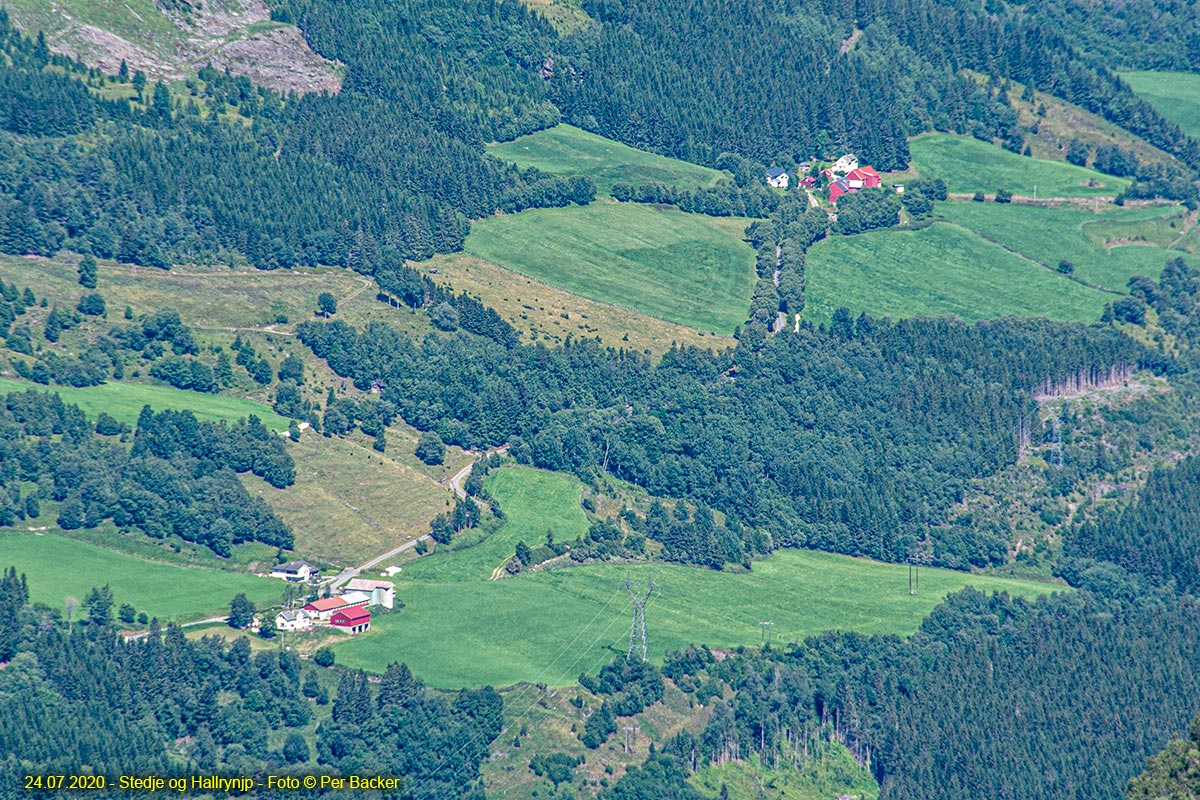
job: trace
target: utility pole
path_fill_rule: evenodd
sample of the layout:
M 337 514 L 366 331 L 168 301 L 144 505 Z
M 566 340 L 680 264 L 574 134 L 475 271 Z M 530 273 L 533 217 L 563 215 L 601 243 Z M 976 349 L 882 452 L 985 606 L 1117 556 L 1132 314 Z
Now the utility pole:
M 624 749 L 626 753 L 630 753 L 634 752 L 633 746 L 631 744 L 631 734 L 633 738 L 633 744 L 636 744 L 636 728 L 631 725 L 624 725 L 623 729 L 625 733 Z
M 931 559 L 929 548 L 928 530 L 926 530 L 925 540 L 915 544 L 910 551 L 908 560 L 909 580 L 909 595 L 914 596 L 919 596 L 919 569 L 922 564 L 928 563 Z
M 645 582 L 632 581 L 628 573 L 623 583 L 623 587 L 629 596 L 633 607 L 633 615 L 629 641 L 628 658 L 633 659 L 635 655 L 639 656 L 641 661 L 648 661 L 648 645 L 645 616 L 645 605 L 656 586 L 650 574 Z
M 771 643 L 774 621 L 763 621 L 759 622 L 762 633 L 761 647 L 765 647 Z

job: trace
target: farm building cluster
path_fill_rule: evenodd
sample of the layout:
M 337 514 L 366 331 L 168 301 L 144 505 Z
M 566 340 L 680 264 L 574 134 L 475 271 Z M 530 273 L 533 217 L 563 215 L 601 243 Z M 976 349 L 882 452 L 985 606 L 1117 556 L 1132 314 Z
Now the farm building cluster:
M 282 611 L 275 617 L 276 629 L 283 631 L 308 631 L 320 626 L 327 626 L 353 634 L 369 630 L 371 623 L 370 607 L 377 606 L 390 609 L 395 605 L 395 585 L 389 581 L 356 578 L 349 581 L 345 588 L 335 595 L 314 600 L 301 608 Z
M 865 188 L 876 188 L 881 186 L 882 180 L 878 172 L 871 166 L 860 166 L 857 157 L 852 154 L 846 154 L 837 159 L 833 165 L 821 171 L 828 185 L 830 203 L 836 205 L 837 199 L 842 195 L 855 192 Z M 773 166 L 766 172 L 767 184 L 775 188 L 787 189 L 789 184 L 788 170 Z M 808 161 L 799 165 L 800 187 L 807 189 L 815 188 L 819 181 L 813 176 L 804 174 L 812 167 Z

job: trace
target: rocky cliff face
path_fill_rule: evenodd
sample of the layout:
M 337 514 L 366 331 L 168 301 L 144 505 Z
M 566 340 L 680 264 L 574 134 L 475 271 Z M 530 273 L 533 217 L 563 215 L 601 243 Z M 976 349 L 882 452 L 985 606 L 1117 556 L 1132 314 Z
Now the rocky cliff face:
M 340 66 L 314 53 L 294 26 L 272 21 L 263 0 L 21 0 L 13 0 L 7 4 L 13 23 L 30 35 L 43 30 L 50 48 L 114 74 L 123 59 L 131 71 L 142 70 L 152 80 L 176 81 L 189 77 L 206 64 L 249 77 L 254 83 L 285 92 L 337 92 L 340 88 Z

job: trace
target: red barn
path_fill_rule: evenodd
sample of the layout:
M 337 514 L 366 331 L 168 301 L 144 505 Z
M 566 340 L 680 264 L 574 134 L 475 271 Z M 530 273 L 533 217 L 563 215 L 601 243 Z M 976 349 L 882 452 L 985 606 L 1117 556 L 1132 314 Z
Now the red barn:
M 865 188 L 878 188 L 881 184 L 881 177 L 871 166 L 865 166 L 853 170 L 846 174 L 845 178 L 849 183 L 851 188 L 855 190 Z
M 330 619 L 330 625 L 345 629 L 354 634 L 368 630 L 370 626 L 370 611 L 360 605 L 334 611 Z
M 867 166 L 854 169 L 841 178 L 834 181 L 829 185 L 829 196 L 830 202 L 836 204 L 838 197 L 847 193 L 852 193 L 864 188 L 876 188 L 881 186 L 881 177 L 872 167 Z

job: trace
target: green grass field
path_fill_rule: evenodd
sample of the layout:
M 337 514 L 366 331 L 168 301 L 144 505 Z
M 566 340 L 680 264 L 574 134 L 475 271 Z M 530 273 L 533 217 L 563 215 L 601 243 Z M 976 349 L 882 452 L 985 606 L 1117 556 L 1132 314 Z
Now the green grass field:
M 1183 225 L 1177 208 L 1122 209 L 1113 207 L 1094 212 L 1079 207 L 1048 207 L 963 202 L 937 204 L 936 213 L 942 218 L 981 234 L 1030 259 L 1052 267 L 1065 258 L 1073 263 L 1075 276 L 1089 283 L 1124 293 L 1130 276 L 1137 274 L 1158 277 L 1168 259 L 1179 256 L 1191 257 L 1181 252 L 1140 244 L 1106 247 L 1105 242 L 1132 240 L 1140 236 L 1161 242 L 1171 232 L 1170 221 Z M 1174 235 L 1184 232 L 1181 226 Z
M 143 406 L 149 405 L 155 410 L 169 409 L 190 411 L 200 420 L 222 420 L 230 422 L 256 414 L 269 429 L 286 432 L 290 421 L 275 413 L 270 407 L 253 401 L 230 397 L 176 389 L 171 387 L 112 381 L 93 387 L 46 386 L 19 380 L 0 378 L 0 393 L 20 392 L 32 389 L 59 394 L 65 402 L 77 405 L 90 417 L 95 417 L 102 411 L 131 426 L 135 424 Z
M 810 248 L 807 259 L 807 296 L 804 317 L 816 321 L 828 321 L 837 307 L 846 306 L 856 315 L 861 311 L 895 317 L 952 314 L 968 319 L 991 318 L 1009 315 L 1040 316 L 1064 320 L 1096 321 L 1106 303 L 1116 298 L 1072 281 L 961 228 L 945 223 L 937 223 L 922 230 L 885 230 L 847 237 L 834 235 Z M 938 209 L 962 204 L 939 204 Z
M 398 596 L 407 606 L 402 612 L 375 617 L 372 632 L 336 646 L 339 663 L 381 672 L 391 660 L 406 661 L 419 676 L 442 688 L 488 683 L 502 685 L 525 681 L 568 686 L 583 671 L 594 671 L 627 645 L 631 606 L 619 584 L 629 570 L 636 579 L 651 573 L 659 587 L 646 609 L 652 657 L 693 642 L 725 647 L 759 644 L 761 619 L 774 619 L 776 641 L 787 642 L 830 629 L 909 634 L 946 594 L 968 585 L 1030 597 L 1056 589 L 1051 585 L 934 569 L 922 570 L 921 596 L 908 595 L 907 567 L 808 551 L 782 551 L 754 565 L 751 573 L 726 573 L 675 565 L 592 565 L 535 572 L 492 582 L 490 574 L 512 554 L 517 541 L 541 542 L 549 527 L 560 541 L 572 539 L 588 525 L 579 503 L 581 484 L 567 476 L 508 466 L 491 474 L 487 485 L 509 515 L 505 527 L 478 546 L 448 553 L 438 553 L 409 565 L 399 577 Z
M 1130 86 L 1137 95 L 1148 102 L 1159 114 L 1178 125 L 1189 136 L 1200 137 L 1200 74 L 1154 71 L 1120 72 L 1120 77 Z
M 685 187 L 711 186 L 726 175 L 722 171 L 643 151 L 566 124 L 561 124 L 552 128 L 536 132 L 505 143 L 488 145 L 487 152 L 504 161 L 514 162 L 523 168 L 535 168 L 556 175 L 588 175 L 596 182 L 598 194 L 609 195 L 614 183 L 635 183 L 656 182 Z
M 713 218 L 631 203 L 596 203 L 591 206 L 534 210 L 489 218 L 473 224 L 465 249 L 498 265 L 569 292 L 709 332 L 729 333 L 745 320 L 755 276 L 753 250 L 739 239 L 748 221 L 740 218 Z
M 174 565 L 140 558 L 48 532 L 43 535 L 31 532 L 0 531 L 0 567 L 14 566 L 27 575 L 32 602 L 40 602 L 62 609 L 67 595 L 82 601 L 92 587 L 110 584 L 117 605 L 127 602 L 153 617 L 181 620 L 199 619 L 227 612 L 229 602 L 236 593 L 243 592 L 256 603 L 275 602 L 282 594 L 283 582 L 250 575 Z
M 731 338 L 705 332 L 571 293 L 504 268 L 483 259 L 464 253 L 438 255 L 426 264 L 440 272 L 432 278 L 480 298 L 484 304 L 494 309 L 530 341 L 541 340 L 551 343 L 562 343 L 568 337 L 599 337 L 604 345 L 660 355 L 675 343 L 706 348 L 723 348 L 734 343 Z
M 1129 181 L 1065 163 L 1024 157 L 970 137 L 938 134 L 915 138 L 910 143 L 913 169 L 923 178 L 940 178 L 946 181 L 950 193 L 973 193 L 978 191 L 993 195 L 997 189 L 1005 188 L 1017 195 L 1042 198 L 1116 196 L 1127 186 Z

